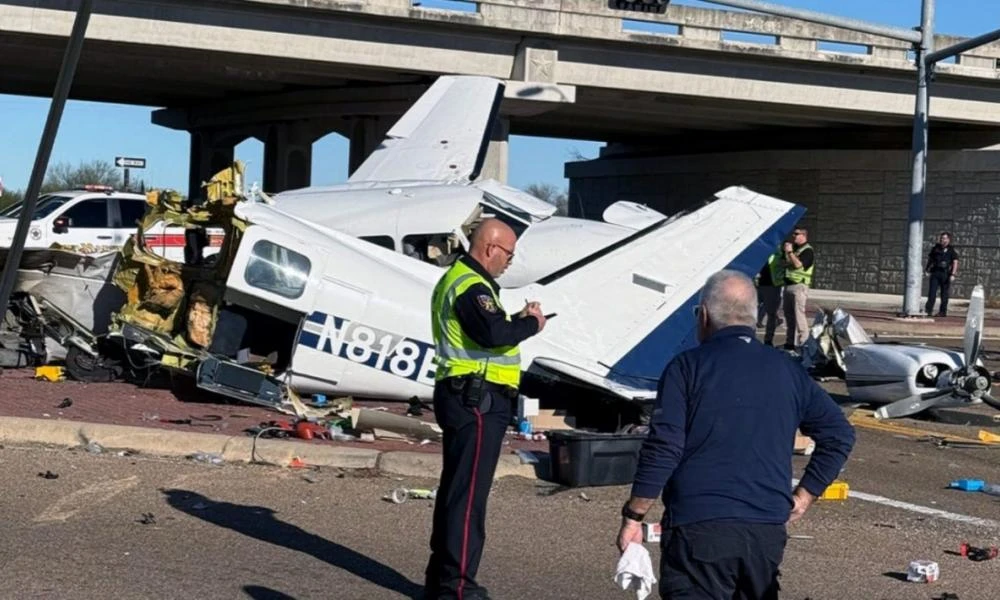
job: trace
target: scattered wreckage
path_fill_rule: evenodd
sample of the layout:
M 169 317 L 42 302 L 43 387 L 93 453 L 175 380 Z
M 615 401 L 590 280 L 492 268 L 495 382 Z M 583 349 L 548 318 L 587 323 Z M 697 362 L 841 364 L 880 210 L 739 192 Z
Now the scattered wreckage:
M 851 401 L 878 406 L 874 416 L 881 419 L 911 416 L 931 408 L 964 406 L 983 403 L 1000 410 L 1000 402 L 991 396 L 992 378 L 981 360 L 984 313 L 984 289 L 978 284 L 972 292 L 966 320 L 962 352 L 921 344 L 882 343 L 874 341 L 850 314 L 838 308 L 832 311 L 821 311 L 817 314 L 808 340 L 803 351 L 803 365 L 817 372 L 836 372 L 843 375 Z
M 278 207 L 242 196 L 243 164 L 238 162 L 207 183 L 204 203 L 185 208 L 175 191 L 151 191 L 147 196 L 150 209 L 110 270 L 108 284 L 118 289 L 123 300 L 101 335 L 83 326 L 63 307 L 32 292 L 18 294 L 19 318 L 28 325 L 21 331 L 40 332 L 66 348 L 66 369 L 73 379 L 105 381 L 124 377 L 140 381 L 161 369 L 192 375 L 200 388 L 252 403 L 288 410 L 298 395 L 323 394 L 407 400 L 431 398 L 435 365 L 426 300 L 444 269 L 283 213 Z M 667 360 L 695 336 L 692 307 L 705 277 L 718 268 L 720 259 L 753 271 L 767 249 L 760 239 L 780 240 L 802 210 L 797 206 L 738 187 L 720 191 L 715 201 L 688 215 L 663 221 L 568 268 L 559 276 L 521 288 L 504 288 L 500 296 L 512 307 L 527 295 L 560 313 L 544 331 L 522 345 L 526 377 L 545 387 L 565 385 L 633 402 L 655 397 L 655 383 Z M 226 232 L 220 251 L 189 264 L 174 262 L 148 249 L 140 233 L 162 219 L 182 227 L 218 227 Z M 702 258 L 692 249 L 723 228 L 730 242 L 716 255 Z M 691 252 L 692 259 L 681 267 L 668 257 Z M 607 302 L 620 306 L 620 312 L 607 315 Z

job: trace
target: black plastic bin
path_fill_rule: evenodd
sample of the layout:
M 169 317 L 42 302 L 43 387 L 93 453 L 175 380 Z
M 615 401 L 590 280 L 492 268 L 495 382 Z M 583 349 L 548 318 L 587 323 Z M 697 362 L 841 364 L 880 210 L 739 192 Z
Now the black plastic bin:
M 549 436 L 550 446 L 550 475 L 553 481 L 569 487 L 615 485 L 632 483 L 637 466 L 639 451 L 647 434 L 626 434 L 595 433 L 572 431 L 552 431 Z

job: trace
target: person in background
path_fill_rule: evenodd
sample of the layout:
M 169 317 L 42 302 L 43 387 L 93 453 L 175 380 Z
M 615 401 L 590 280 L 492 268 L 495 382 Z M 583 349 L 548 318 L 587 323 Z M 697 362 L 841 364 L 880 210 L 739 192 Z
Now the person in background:
M 925 308 L 927 316 L 932 316 L 936 297 L 939 290 L 941 298 L 938 316 L 947 316 L 947 307 L 949 299 L 950 286 L 957 274 L 958 264 L 958 253 L 951 244 L 951 233 L 946 231 L 940 234 L 939 241 L 930 251 L 924 271 L 929 274 L 929 282 L 928 299 Z
M 784 261 L 784 290 L 782 296 L 786 325 L 786 338 L 784 348 L 788 350 L 796 350 L 805 343 L 809 335 L 809 327 L 806 314 L 808 291 L 811 286 L 814 268 L 814 252 L 808 241 L 808 231 L 800 226 L 794 230 L 791 241 L 783 245 Z
M 776 328 L 779 323 L 778 315 L 782 300 L 782 288 L 784 281 L 784 265 L 782 251 L 779 249 L 770 255 L 767 262 L 761 270 L 758 276 L 757 290 L 759 298 L 759 305 L 757 327 L 765 327 L 764 344 L 769 346 L 773 345 L 773 340 Z

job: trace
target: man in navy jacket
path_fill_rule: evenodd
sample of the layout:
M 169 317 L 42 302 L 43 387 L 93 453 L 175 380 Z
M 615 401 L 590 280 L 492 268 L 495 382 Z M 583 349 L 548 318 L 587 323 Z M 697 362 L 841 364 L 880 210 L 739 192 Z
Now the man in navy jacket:
M 752 280 L 737 271 L 720 271 L 707 280 L 697 309 L 700 346 L 676 356 L 664 370 L 647 437 L 642 448 L 630 499 L 623 507 L 618 546 L 623 553 L 629 543 L 642 543 L 641 521 L 662 491 L 665 509 L 662 521 L 660 591 L 663 598 L 708 599 L 737 597 L 751 599 L 777 598 L 778 572 L 787 539 L 786 524 L 799 519 L 839 473 L 855 443 L 854 430 L 830 396 L 812 380 L 802 366 L 778 350 L 762 345 L 755 337 L 757 299 Z M 817 446 L 796 489 L 792 490 L 791 464 L 796 428 L 814 440 Z

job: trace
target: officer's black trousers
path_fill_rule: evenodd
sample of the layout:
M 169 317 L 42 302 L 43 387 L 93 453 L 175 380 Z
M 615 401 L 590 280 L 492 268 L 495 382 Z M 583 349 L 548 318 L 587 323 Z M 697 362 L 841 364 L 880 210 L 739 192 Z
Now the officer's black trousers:
M 452 390 L 447 383 L 438 382 L 434 394 L 434 410 L 437 421 L 443 432 L 443 468 L 434 509 L 430 559 L 426 571 L 425 598 L 472 600 L 483 592 L 475 581 L 484 545 L 487 502 L 507 426 L 511 419 L 512 401 L 501 394 L 488 390 L 490 405 L 485 413 L 464 405 L 461 394 Z
M 782 524 L 744 523 L 715 521 L 690 524 L 664 530 L 661 540 L 661 558 L 660 591 L 661 598 L 682 600 L 777 600 L 779 588 L 778 577 L 787 538 L 786 527 Z
M 940 290 L 941 300 L 939 310 L 939 315 L 946 316 L 949 299 L 950 277 L 947 271 L 936 270 L 931 272 L 929 278 L 929 282 L 928 299 L 925 308 L 925 312 L 929 315 L 934 314 L 932 313 L 938 291 Z

